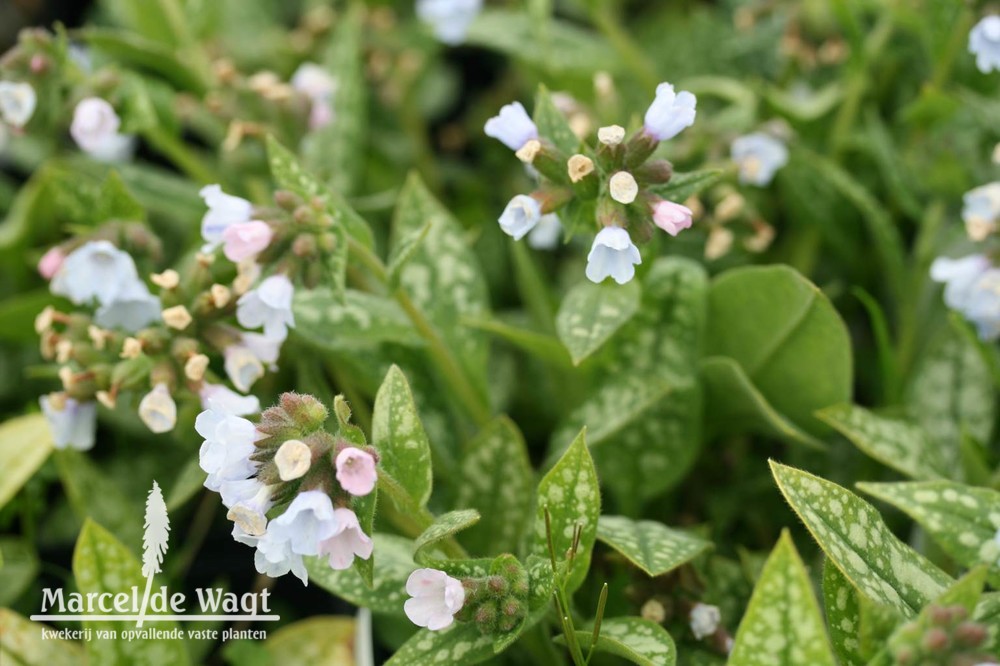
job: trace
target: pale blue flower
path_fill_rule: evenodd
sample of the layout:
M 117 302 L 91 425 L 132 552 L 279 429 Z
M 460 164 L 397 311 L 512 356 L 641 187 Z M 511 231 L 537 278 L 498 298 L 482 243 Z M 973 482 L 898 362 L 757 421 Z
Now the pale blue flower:
M 482 0 L 417 0 L 416 7 L 416 12 L 421 21 L 430 25 L 436 37 L 442 42 L 449 45 L 457 45 L 464 41 L 469 28 L 482 9 Z
M 976 327 L 980 338 L 985 341 L 993 341 L 1000 337 L 1000 268 L 991 268 L 980 276 L 973 286 L 963 313 Z
M 0 81 L 0 119 L 13 126 L 19 128 L 24 127 L 32 116 L 36 107 L 37 97 L 34 89 L 30 84 L 21 82 Z
M 973 287 L 977 281 L 990 267 L 990 261 L 985 255 L 977 254 L 957 259 L 941 257 L 934 261 L 930 270 L 930 276 L 934 281 L 945 284 L 944 295 L 945 304 L 952 309 L 961 311 L 965 309 L 971 295 Z
M 740 183 L 750 184 L 762 187 L 769 184 L 777 171 L 788 162 L 788 151 L 785 145 L 779 140 L 769 135 L 757 132 L 742 136 L 734 140 L 731 146 L 731 156 L 738 166 Z
M 969 52 L 976 56 L 976 66 L 984 74 L 994 70 L 1000 70 L 1000 15 L 991 15 L 983 18 L 971 29 L 969 36 Z
M 205 439 L 199 451 L 199 464 L 208 475 L 204 483 L 205 487 L 218 492 L 223 482 L 246 480 L 256 472 L 256 464 L 249 458 L 256 450 L 255 444 L 257 433 L 255 426 L 249 421 L 217 408 L 211 407 L 196 417 L 195 431 Z
M 70 448 L 83 451 L 91 449 L 95 443 L 96 421 L 96 404 L 92 402 L 79 402 L 72 398 L 65 398 L 59 401 L 53 400 L 47 395 L 42 395 L 39 400 L 40 406 L 49 426 L 55 448 L 60 449 Z
M 527 195 L 515 195 L 508 204 L 498 220 L 501 229 L 516 240 L 520 240 L 538 224 L 542 218 L 541 205 L 536 199 Z
M 113 301 L 98 308 L 95 314 L 95 323 L 104 328 L 120 328 L 130 333 L 134 333 L 151 324 L 160 320 L 162 308 L 160 299 L 151 293 L 143 282 L 136 280 L 124 288 L 123 292 L 116 297 Z
M 542 216 L 535 227 L 528 233 L 527 240 L 528 245 L 533 249 L 538 250 L 550 250 L 555 249 L 558 245 L 562 236 L 563 229 L 560 221 L 558 215 L 551 213 Z
M 657 86 L 655 99 L 648 108 L 644 120 L 644 126 L 645 132 L 659 141 L 669 140 L 694 123 L 696 112 L 696 96 L 686 90 L 675 94 L 673 85 L 666 83 L 662 83 Z
M 963 196 L 963 204 L 962 217 L 969 235 L 973 241 L 982 241 L 997 228 L 997 224 L 1000 220 L 1000 182 L 995 182 L 972 189 Z
M 486 135 L 499 140 L 512 150 L 520 150 L 529 140 L 538 138 L 538 129 L 520 102 L 516 101 L 502 107 L 498 115 L 491 118 L 486 122 L 484 129 Z
M 64 296 L 76 304 L 84 304 L 96 299 L 101 305 L 109 305 L 134 289 L 138 279 L 137 269 L 132 257 L 106 240 L 88 241 L 68 255 L 53 278 L 49 288 L 53 294 Z
M 280 274 L 268 277 L 255 289 L 242 295 L 237 303 L 237 320 L 244 328 L 253 329 L 263 327 L 264 335 L 269 339 L 278 341 L 286 339 L 288 327 L 294 327 L 294 316 L 291 307 L 295 289 L 288 277 Z
M 599 283 L 610 276 L 619 284 L 624 284 L 633 279 L 635 272 L 635 265 L 641 264 L 641 257 L 637 248 L 632 242 L 627 231 L 623 227 L 604 227 L 596 236 L 587 259 L 586 275 L 592 282 Z
M 249 201 L 223 192 L 219 184 L 211 184 L 202 188 L 199 193 L 209 210 L 203 216 L 201 228 L 202 237 L 206 244 L 202 247 L 202 252 L 210 252 L 223 242 L 223 235 L 226 229 L 232 224 L 249 222 L 252 218 L 253 206 Z
M 309 490 L 298 494 L 282 514 L 270 522 L 267 529 L 267 534 L 257 547 L 266 552 L 281 542 L 288 542 L 291 552 L 301 555 L 318 555 L 320 551 L 320 544 L 338 532 L 339 523 L 330 498 L 326 493 L 318 490 Z

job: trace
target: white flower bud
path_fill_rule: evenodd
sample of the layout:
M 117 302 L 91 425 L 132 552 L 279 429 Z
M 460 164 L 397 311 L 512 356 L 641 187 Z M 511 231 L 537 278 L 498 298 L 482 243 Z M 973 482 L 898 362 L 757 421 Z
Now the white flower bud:
M 732 231 L 724 227 L 717 226 L 712 228 L 709 234 L 704 253 L 705 258 L 709 260 L 715 260 L 727 254 L 730 250 L 732 246 L 734 237 Z
M 216 308 L 220 309 L 226 306 L 229 302 L 231 298 L 231 290 L 223 284 L 213 284 L 210 289 L 210 293 L 213 304 Z
M 696 639 L 700 640 L 712 635 L 717 631 L 721 618 L 721 613 L 719 608 L 715 606 L 701 603 L 697 603 L 692 609 L 689 616 L 691 629 Z
M 52 328 L 56 310 L 51 306 L 46 306 L 36 317 L 34 321 L 34 326 L 35 332 L 39 335 Z
M 139 340 L 133 337 L 127 337 L 123 343 L 123 348 L 119 356 L 124 359 L 131 359 L 137 357 L 143 353 L 142 344 Z
M 283 481 L 290 481 L 302 477 L 310 469 L 312 454 L 310 448 L 303 441 L 293 439 L 285 442 L 280 446 L 274 458 L 279 474 L 279 478 Z
M 568 159 L 567 164 L 568 175 L 573 183 L 578 182 L 593 172 L 595 167 L 593 161 L 587 156 L 580 154 L 575 154 Z
M 178 305 L 173 307 L 163 310 L 162 314 L 163 320 L 168 326 L 177 330 L 183 330 L 191 323 L 192 317 L 185 306 Z
M 601 143 L 610 146 L 617 146 L 623 142 L 625 135 L 625 130 L 622 126 L 616 125 L 612 125 L 599 128 L 597 133 L 598 139 Z
M 209 364 L 209 357 L 201 353 L 190 356 L 185 364 L 184 368 L 185 376 L 192 381 L 200 381 L 204 376 Z
M 168 269 L 158 274 L 155 273 L 150 276 L 151 281 L 156 285 L 164 289 L 173 289 L 178 286 L 180 278 L 178 272 L 172 269 Z
M 630 204 L 635 200 L 638 194 L 638 185 L 632 174 L 626 171 L 617 171 L 611 178 L 609 182 L 609 191 L 613 199 L 618 202 L 624 204 Z
M 72 389 L 76 382 L 76 377 L 71 367 L 63 365 L 58 372 L 58 376 L 65 390 L 68 390 Z
M 175 403 L 166 384 L 161 382 L 156 385 L 153 390 L 146 394 L 140 402 L 138 410 L 139 417 L 152 432 L 158 434 L 171 431 L 176 424 L 177 408 Z
M 108 336 L 108 332 L 96 325 L 92 324 L 88 326 L 88 335 L 95 349 L 102 350 L 105 348 Z
M 67 363 L 71 358 L 73 350 L 73 344 L 71 340 L 63 339 L 57 342 L 55 347 L 56 355 L 56 363 Z
M 515 152 L 515 156 L 525 164 L 532 164 L 535 158 L 540 152 L 542 147 L 540 142 L 536 139 L 531 139 L 525 143 L 522 147 Z
M 116 397 L 109 392 L 102 390 L 98 390 L 95 395 L 96 399 L 103 405 L 109 409 L 114 409 L 116 406 Z

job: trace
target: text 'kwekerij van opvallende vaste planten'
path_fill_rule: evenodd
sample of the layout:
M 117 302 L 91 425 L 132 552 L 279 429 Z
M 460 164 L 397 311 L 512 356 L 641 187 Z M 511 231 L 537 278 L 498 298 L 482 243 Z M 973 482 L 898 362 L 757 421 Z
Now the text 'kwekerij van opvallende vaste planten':
M 596 0 L 94 0 L 76 4 L 40 1 L 0 9 L 0 369 L 0 662 L 34 666 L 236 664 L 799 666 L 980 666 L 1000 663 L 1000 75 L 1000 5 L 949 0 L 652 2 Z

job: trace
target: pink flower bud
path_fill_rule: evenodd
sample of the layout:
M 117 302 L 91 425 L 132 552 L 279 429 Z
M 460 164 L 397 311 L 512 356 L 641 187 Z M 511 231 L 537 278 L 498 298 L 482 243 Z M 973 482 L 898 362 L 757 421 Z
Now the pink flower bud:
M 684 205 L 664 200 L 662 200 L 653 205 L 653 222 L 660 228 L 668 233 L 672 236 L 676 236 L 683 230 L 692 227 L 692 211 Z
M 373 489 L 377 479 L 377 475 L 374 456 L 360 449 L 353 447 L 347 447 L 338 454 L 335 461 L 337 471 L 335 476 L 345 490 L 353 495 L 362 496 L 369 494 Z
M 37 269 L 40 275 L 47 280 L 52 279 L 62 265 L 65 256 L 61 250 L 57 247 L 51 248 L 43 255 L 38 264 Z
M 230 225 L 223 231 L 224 254 L 230 261 L 237 262 L 254 257 L 268 247 L 273 237 L 273 233 L 270 227 L 264 222 L 255 220 Z

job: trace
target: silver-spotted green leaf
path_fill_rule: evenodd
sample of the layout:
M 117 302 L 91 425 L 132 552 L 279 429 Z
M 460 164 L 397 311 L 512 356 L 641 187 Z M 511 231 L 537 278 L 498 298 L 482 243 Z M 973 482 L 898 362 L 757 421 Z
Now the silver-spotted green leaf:
M 437 516 L 432 524 L 426 528 L 414 542 L 414 559 L 420 564 L 426 564 L 432 560 L 431 556 L 435 551 L 435 546 L 440 542 L 477 523 L 480 518 L 479 512 L 473 509 L 465 509 L 450 512 Z
M 985 652 L 1000 650 L 1000 592 L 990 592 L 983 595 L 976 607 L 973 616 L 973 620 L 981 624 L 987 628 L 988 635 L 981 647 Z
M 672 637 L 660 624 L 638 617 L 616 617 L 603 620 L 595 650 L 620 657 L 640 666 L 671 666 L 677 662 L 677 651 Z M 590 649 L 593 636 L 593 631 L 577 631 L 576 636 L 581 648 L 585 652 Z
M 617 335 L 603 360 L 606 378 L 589 397 L 564 420 L 551 439 L 553 452 L 561 452 L 584 425 L 588 427 L 588 442 L 605 485 L 629 515 L 638 513 L 638 504 L 656 496 L 683 478 L 698 453 L 701 442 L 701 387 L 696 376 L 706 312 L 707 277 L 703 268 L 688 259 L 671 258 L 656 260 L 643 282 L 641 309 Z
M 931 441 L 923 429 L 905 421 L 877 415 L 862 407 L 848 404 L 841 404 L 819 410 L 816 416 L 838 431 L 865 453 L 876 460 L 912 478 L 921 479 L 939 478 L 945 474 L 945 466 L 940 453 L 940 446 Z
M 730 358 L 717 356 L 704 359 L 701 366 L 701 377 L 705 392 L 705 401 L 711 416 L 708 420 L 712 435 L 750 432 L 775 437 L 787 442 L 805 445 L 814 448 L 825 448 L 822 442 L 798 426 L 776 410 L 753 384 L 739 363 Z
M 586 441 L 585 431 L 581 431 L 563 455 L 542 479 L 537 490 L 537 505 L 531 553 L 546 557 L 550 553 L 546 531 L 545 511 L 550 512 L 552 541 L 557 559 L 561 560 L 570 548 L 576 528 L 581 528 L 581 536 L 573 567 L 566 575 L 568 589 L 573 590 L 580 586 L 587 573 L 596 536 L 601 501 L 597 475 Z
M 741 621 L 728 662 L 731 666 L 835 666 L 836 662 L 827 636 L 819 606 L 814 595 L 808 573 L 787 531 L 783 531 L 779 540 L 764 566 L 756 585 L 747 610 Z
M 845 666 L 863 666 L 867 662 L 862 656 L 859 634 L 860 614 L 860 602 L 857 590 L 828 559 L 824 559 L 822 587 L 824 606 L 832 644 L 838 659 Z
M 319 616 L 297 621 L 282 627 L 269 635 L 262 647 L 270 654 L 274 664 L 311 664 L 329 666 L 353 666 L 356 662 L 354 651 L 356 626 L 354 617 L 330 616 Z
M 895 537 L 873 507 L 843 487 L 800 470 L 771 462 L 772 472 L 783 495 L 829 558 L 860 592 L 871 600 L 890 607 L 905 617 L 912 616 L 951 583 L 951 578 L 921 555 Z
M 524 440 L 516 425 L 507 417 L 499 417 L 488 424 L 470 441 L 460 462 L 460 477 L 455 506 L 477 509 L 483 518 L 461 535 L 461 541 L 467 545 L 471 552 L 478 554 L 496 554 L 515 551 L 525 529 L 533 499 L 534 475 Z
M 270 135 L 267 140 L 268 159 L 272 176 L 279 187 L 291 191 L 307 201 L 317 197 L 324 201 L 326 213 L 330 215 L 335 227 L 340 227 L 361 244 L 371 248 L 374 244 L 372 233 L 368 225 L 349 205 L 344 197 L 337 191 L 328 187 L 320 180 L 305 169 L 291 152 Z
M 30 620 L 7 608 L 0 608 L 0 663 L 12 666 L 77 666 L 86 662 L 86 657 L 83 649 L 79 643 L 55 638 L 43 638 L 42 629 L 53 630 L 45 625 Z
M 387 269 L 387 282 L 391 289 L 399 286 L 400 275 L 403 268 L 413 256 L 429 232 L 431 227 L 429 223 L 418 229 L 411 231 L 399 240 L 392 250 Z
M 679 203 L 683 203 L 689 198 L 699 193 L 719 181 L 724 173 L 723 169 L 705 169 L 701 170 L 683 173 L 674 173 L 669 182 L 661 185 L 657 185 L 649 188 L 651 192 L 663 198 Z
M 550 141 L 568 157 L 577 152 L 580 145 L 580 141 L 570 128 L 567 118 L 553 103 L 550 93 L 544 86 L 540 86 L 536 95 L 532 118 L 538 129 L 540 136 Z
M 987 565 L 991 583 L 995 585 L 1000 584 L 1000 546 L 995 537 L 1000 528 L 1000 492 L 990 489 L 969 486 L 954 482 L 942 481 L 887 483 L 857 483 L 859 489 L 896 507 L 921 525 L 945 552 L 966 568 L 982 564 Z
M 53 440 L 45 418 L 42 414 L 32 414 L 7 420 L 0 425 L 0 468 L 3 472 L 0 476 L 0 509 L 11 499 L 46 460 L 53 451 Z
M 959 467 L 961 441 L 964 432 L 980 442 L 988 442 L 996 416 L 996 400 L 990 372 L 974 342 L 953 324 L 922 359 L 916 370 L 907 395 L 908 407 L 914 421 L 923 427 L 938 450 L 948 470 L 957 471 Z
M 556 318 L 556 331 L 569 353 L 576 366 L 596 351 L 638 311 L 641 298 L 639 282 L 634 280 L 625 285 L 615 285 L 595 284 L 589 281 L 580 281 L 565 295 Z
M 540 611 L 552 604 L 555 585 L 555 578 L 550 558 L 536 555 L 529 555 L 526 559 L 525 567 L 529 578 L 529 610 L 533 613 Z
M 398 366 L 393 365 L 389 370 L 376 396 L 372 419 L 372 439 L 380 454 L 380 466 L 395 479 L 408 494 L 416 506 L 424 507 L 431 495 L 432 483 L 431 453 L 427 436 L 417 412 L 412 393 L 405 377 Z
M 329 289 L 321 287 L 309 290 L 297 290 L 293 303 L 293 312 L 295 319 L 294 333 L 321 349 L 341 351 L 350 351 L 361 348 L 370 348 L 381 343 L 392 343 L 415 347 L 423 346 L 423 341 L 397 303 L 384 297 L 349 289 L 339 298 Z
M 493 638 L 482 633 L 475 624 L 470 622 L 460 623 L 456 622 L 446 629 L 438 631 L 419 630 L 397 650 L 389 660 L 385 662 L 385 666 L 426 666 L 430 664 L 447 664 L 451 666 L 469 666 L 480 663 L 494 657 Z
M 852 359 L 850 341 L 846 326 L 829 300 L 818 288 L 793 269 L 785 266 L 739 268 L 728 271 L 713 280 L 709 294 L 709 321 L 706 350 L 709 355 L 729 357 L 738 362 L 751 382 L 776 410 L 805 431 L 817 436 L 827 432 L 826 426 L 814 418 L 814 411 L 830 405 L 847 402 L 852 392 Z M 709 405 L 709 414 L 716 405 Z
M 634 565 L 650 576 L 660 576 L 693 559 L 711 547 L 711 543 L 688 533 L 670 528 L 658 522 L 646 520 L 634 520 L 621 516 L 605 516 L 600 517 L 598 522 L 597 539 L 609 545 Z
M 83 595 L 132 593 L 132 588 L 144 589 L 145 582 L 139 562 L 132 552 L 101 526 L 88 519 L 81 530 L 73 556 L 73 571 L 77 587 Z M 108 629 L 119 633 L 126 629 L 135 629 L 135 622 L 111 621 L 85 621 L 84 626 L 94 629 L 94 638 L 85 643 L 91 663 L 113 666 L 160 666 L 164 664 L 189 664 L 188 654 L 182 641 L 166 639 L 138 639 L 130 641 L 98 638 L 97 631 Z M 172 621 L 156 621 L 156 627 L 169 633 L 178 626 Z
M 351 5 L 347 11 L 340 15 L 329 35 L 329 41 L 323 65 L 335 82 L 336 88 L 330 100 L 333 121 L 309 133 L 303 142 L 302 150 L 306 162 L 324 182 L 328 182 L 339 192 L 349 196 L 356 189 L 365 163 L 365 140 L 367 132 L 367 87 L 363 70 L 364 13 L 362 5 Z
M 304 557 L 311 582 L 352 604 L 369 608 L 375 612 L 402 616 L 404 603 L 406 599 L 405 584 L 408 577 L 418 567 L 413 559 L 413 541 L 402 537 L 376 532 L 373 536 L 374 546 L 373 553 L 377 555 L 373 572 L 373 584 L 368 586 L 356 569 L 333 570 L 323 557 Z
M 474 388 L 485 395 L 488 342 L 485 334 L 460 326 L 464 316 L 481 317 L 488 311 L 488 298 L 485 281 L 474 253 L 466 241 L 459 224 L 442 204 L 436 200 L 416 174 L 411 174 L 399 196 L 393 222 L 391 247 L 395 248 L 409 235 L 426 225 L 431 225 L 426 237 L 400 272 L 400 283 L 418 309 L 423 312 L 474 383 Z
M 139 543 L 142 525 L 135 517 L 142 512 L 141 504 L 132 504 L 115 482 L 100 469 L 89 456 L 76 450 L 64 449 L 55 452 L 54 458 L 64 488 L 74 513 L 82 520 L 89 517 L 114 534 L 117 538 L 126 543 Z

